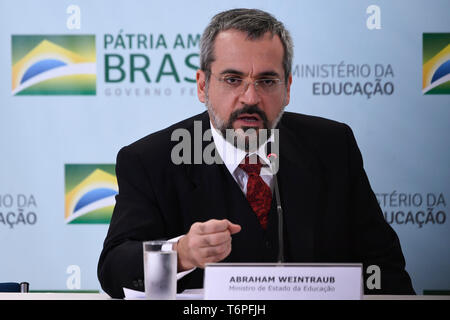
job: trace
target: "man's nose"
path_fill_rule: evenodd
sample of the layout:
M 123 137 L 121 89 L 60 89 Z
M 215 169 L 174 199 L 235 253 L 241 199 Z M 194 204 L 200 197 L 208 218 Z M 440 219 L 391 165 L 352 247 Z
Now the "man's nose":
M 243 104 L 251 105 L 255 105 L 259 103 L 260 101 L 260 96 L 257 91 L 253 82 L 249 83 L 246 83 L 246 84 L 243 91 L 240 96 L 240 102 Z

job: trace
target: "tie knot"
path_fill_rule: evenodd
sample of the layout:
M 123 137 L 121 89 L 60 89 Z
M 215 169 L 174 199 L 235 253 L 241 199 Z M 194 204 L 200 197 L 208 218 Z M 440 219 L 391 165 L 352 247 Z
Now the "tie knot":
M 239 167 L 243 170 L 249 175 L 259 175 L 261 170 L 262 164 L 259 158 L 260 157 L 254 157 L 250 158 L 249 156 L 246 156 L 244 163 L 239 164 Z

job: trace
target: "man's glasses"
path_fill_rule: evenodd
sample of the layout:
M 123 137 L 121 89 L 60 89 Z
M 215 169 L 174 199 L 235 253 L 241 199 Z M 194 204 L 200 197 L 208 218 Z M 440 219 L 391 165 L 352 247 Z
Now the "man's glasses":
M 238 95 L 242 94 L 246 92 L 250 84 L 253 84 L 256 91 L 260 94 L 270 95 L 279 92 L 279 89 L 284 82 L 277 78 L 273 78 L 269 77 L 265 78 L 257 79 L 253 81 L 248 81 L 244 80 L 242 76 L 236 75 L 226 75 L 218 76 L 211 72 L 208 72 L 212 75 L 218 80 L 224 90 L 231 92 Z

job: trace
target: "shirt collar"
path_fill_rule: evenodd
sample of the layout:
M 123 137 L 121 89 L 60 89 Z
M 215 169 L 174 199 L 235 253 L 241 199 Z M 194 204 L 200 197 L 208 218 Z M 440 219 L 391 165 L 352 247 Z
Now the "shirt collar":
M 244 159 L 247 155 L 247 152 L 236 147 L 227 141 L 225 139 L 222 135 L 213 125 L 210 120 L 210 125 L 212 132 L 213 139 L 217 150 L 220 156 L 230 173 L 234 174 L 234 172 L 238 166 Z M 267 158 L 265 145 L 269 142 L 274 142 L 274 135 L 272 134 L 267 141 L 258 148 L 255 152 L 250 153 L 248 155 L 257 154 L 264 163 L 266 165 L 270 166 L 270 162 Z

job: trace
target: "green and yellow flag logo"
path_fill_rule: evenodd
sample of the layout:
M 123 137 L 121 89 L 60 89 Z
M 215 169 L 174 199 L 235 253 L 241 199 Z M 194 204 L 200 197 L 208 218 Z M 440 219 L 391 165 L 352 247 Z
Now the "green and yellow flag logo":
M 96 95 L 96 52 L 94 35 L 12 35 L 12 95 Z
M 450 94 L 450 33 L 423 33 L 423 83 L 422 90 L 424 94 Z
M 89 224 L 109 224 L 115 204 L 115 197 L 118 192 L 117 180 L 115 176 L 115 165 L 107 164 L 96 165 L 92 164 L 65 164 L 65 223 L 72 224 L 84 223 Z

